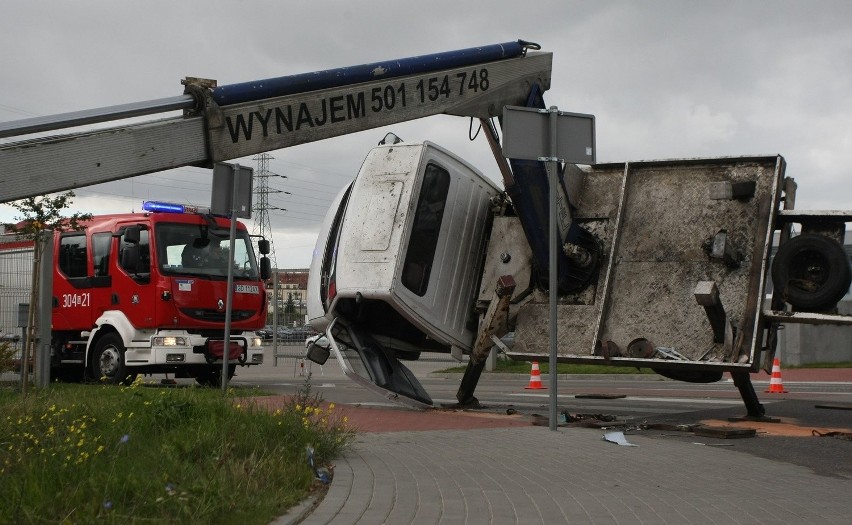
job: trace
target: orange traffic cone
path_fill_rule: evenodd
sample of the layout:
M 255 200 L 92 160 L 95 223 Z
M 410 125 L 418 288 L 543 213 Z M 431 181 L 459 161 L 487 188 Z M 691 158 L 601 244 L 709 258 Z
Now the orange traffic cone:
M 769 388 L 764 392 L 769 393 L 788 393 L 783 387 L 781 373 L 780 358 L 774 358 Z
M 547 389 L 542 385 L 539 364 L 538 362 L 532 362 L 532 366 L 530 380 L 529 384 L 525 389 Z

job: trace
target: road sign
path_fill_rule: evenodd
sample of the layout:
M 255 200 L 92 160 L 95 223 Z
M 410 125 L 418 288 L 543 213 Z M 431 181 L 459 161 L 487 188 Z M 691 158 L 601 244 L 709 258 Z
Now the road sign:
M 253 169 L 237 164 L 219 163 L 214 164 L 213 181 L 210 210 L 214 214 L 219 215 L 230 216 L 233 209 L 234 217 L 247 219 L 251 218 Z M 236 175 L 237 181 L 233 180 Z
M 595 164 L 594 116 L 574 113 L 561 112 L 555 107 L 545 110 L 524 107 L 504 106 L 503 131 L 503 154 L 506 158 L 544 161 L 547 173 L 549 192 L 549 229 L 549 277 L 550 375 L 549 418 L 551 431 L 557 430 L 557 376 L 554 372 L 557 368 L 557 282 L 558 218 L 562 216 L 565 232 L 570 224 L 570 215 L 566 197 L 562 192 L 562 186 L 558 183 L 557 162 L 577 164 Z M 563 201 L 561 214 L 559 203 L 560 197 Z
M 593 115 L 558 111 L 554 109 L 546 110 L 513 106 L 505 106 L 502 126 L 504 135 L 503 146 L 503 153 L 506 158 L 533 160 L 550 160 L 554 157 L 563 162 L 575 164 L 594 164 L 596 160 L 595 143 L 595 119 Z M 557 112 L 556 137 L 551 137 L 550 112 Z M 555 139 L 556 151 L 552 151 L 551 142 Z

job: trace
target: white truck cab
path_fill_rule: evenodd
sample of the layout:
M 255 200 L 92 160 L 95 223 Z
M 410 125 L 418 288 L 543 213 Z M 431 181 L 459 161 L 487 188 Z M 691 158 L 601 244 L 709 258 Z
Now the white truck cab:
M 502 191 L 480 172 L 450 152 L 430 142 L 414 144 L 400 143 L 376 147 L 367 156 L 355 180 L 341 192 L 327 214 L 315 248 L 308 285 L 308 314 L 310 325 L 323 332 L 335 318 L 341 318 L 370 334 L 399 359 L 416 359 L 424 347 L 446 352 L 453 348 L 468 352 L 473 344 L 477 318 L 472 309 L 478 291 L 492 199 Z

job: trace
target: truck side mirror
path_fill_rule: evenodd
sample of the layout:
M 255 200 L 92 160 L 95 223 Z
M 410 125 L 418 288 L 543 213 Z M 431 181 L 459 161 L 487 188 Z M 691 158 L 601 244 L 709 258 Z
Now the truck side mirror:
M 270 243 L 267 239 L 262 239 L 258 241 L 258 246 L 259 252 L 263 255 L 268 255 L 270 252 Z
M 330 350 L 326 347 L 320 346 L 321 342 L 324 338 L 321 338 L 317 341 L 309 344 L 306 355 L 309 360 L 320 365 L 324 365 L 330 355 Z
M 270 279 L 272 274 L 271 269 L 271 263 L 269 258 L 264 256 L 260 260 L 260 274 L 261 280 L 265 281 Z

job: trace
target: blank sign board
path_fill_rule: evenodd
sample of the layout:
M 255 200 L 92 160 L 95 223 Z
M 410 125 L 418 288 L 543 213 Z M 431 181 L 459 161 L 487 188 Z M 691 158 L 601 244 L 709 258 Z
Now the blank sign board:
M 214 165 L 210 212 L 217 215 L 230 216 L 233 208 L 235 217 L 247 219 L 251 218 L 253 184 L 253 168 L 219 162 Z M 234 182 L 235 175 L 237 179 L 237 184 L 235 189 Z
M 551 151 L 551 114 L 549 110 L 511 106 L 504 107 L 503 129 L 504 139 L 502 148 L 504 157 L 516 159 L 537 160 L 555 157 L 563 162 L 575 164 L 595 164 L 595 124 L 593 115 L 557 111 L 557 124 L 556 151 Z

